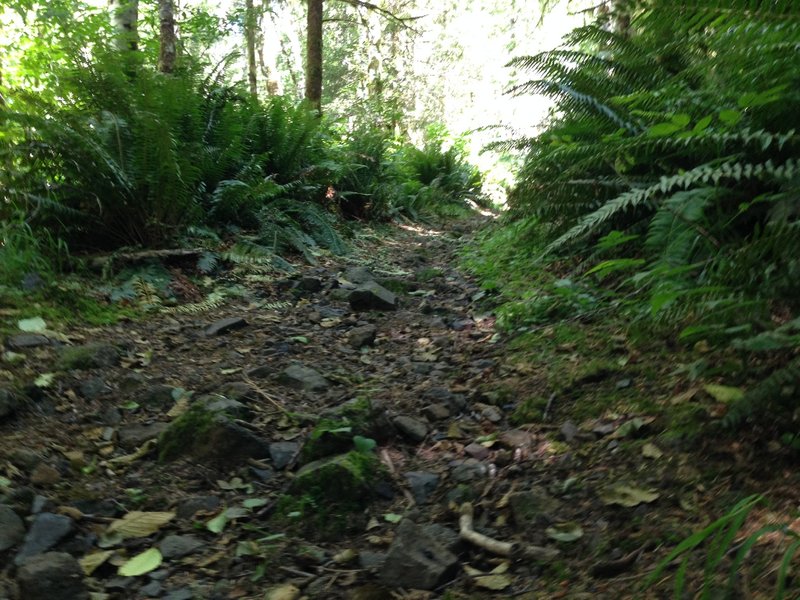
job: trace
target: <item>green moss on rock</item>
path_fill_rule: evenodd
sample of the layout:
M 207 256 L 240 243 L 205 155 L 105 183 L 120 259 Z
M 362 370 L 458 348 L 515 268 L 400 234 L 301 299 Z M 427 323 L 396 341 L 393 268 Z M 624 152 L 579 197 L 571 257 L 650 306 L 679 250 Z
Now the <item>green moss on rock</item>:
M 204 403 L 195 403 L 185 413 L 172 422 L 167 430 L 160 436 L 158 444 L 160 461 L 169 461 L 185 454 L 192 453 L 197 445 L 201 443 L 213 427 L 216 414 L 206 408 Z
M 120 359 L 120 353 L 113 345 L 104 343 L 92 343 L 80 346 L 66 347 L 61 351 L 58 362 L 58 368 L 62 370 L 87 369 L 110 367 L 119 363 Z

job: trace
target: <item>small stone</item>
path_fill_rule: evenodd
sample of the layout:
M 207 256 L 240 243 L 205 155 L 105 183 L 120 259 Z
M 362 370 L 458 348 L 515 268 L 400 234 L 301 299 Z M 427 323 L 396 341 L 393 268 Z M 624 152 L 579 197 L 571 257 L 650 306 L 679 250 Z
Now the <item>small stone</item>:
M 295 289 L 304 292 L 311 293 L 315 293 L 321 290 L 323 286 L 322 280 L 316 277 L 306 276 L 300 279 L 295 285 Z
M 471 329 L 474 327 L 474 321 L 470 319 L 464 320 L 456 320 L 451 323 L 450 327 L 455 331 L 463 331 Z
M 497 443 L 501 446 L 508 449 L 525 448 L 530 446 L 533 440 L 533 435 L 527 431 L 516 429 L 504 431 L 497 437 Z
M 6 341 L 6 345 L 13 350 L 22 350 L 44 346 L 50 345 L 51 343 L 50 339 L 43 335 L 28 333 L 13 335 Z
M 30 479 L 31 483 L 38 486 L 49 487 L 58 483 L 61 479 L 61 473 L 53 467 L 45 463 L 39 463 L 31 474 Z
M 370 282 L 375 280 L 374 274 L 365 267 L 351 267 L 345 271 L 343 278 L 347 281 L 353 284 L 358 285 Z
M 450 417 L 450 408 L 447 404 L 440 403 L 429 405 L 422 409 L 422 412 L 425 417 L 432 421 L 441 421 Z
M 482 461 L 489 457 L 489 450 L 484 446 L 478 443 L 474 442 L 467 445 L 464 449 L 465 453 L 471 457 L 477 460 Z
M 359 566 L 363 569 L 377 569 L 383 566 L 386 560 L 386 553 L 366 550 L 359 551 Z
M 20 396 L 14 391 L 7 388 L 0 388 L 0 420 L 13 415 L 19 407 L 20 403 Z
M 245 373 L 248 378 L 255 379 L 266 378 L 272 376 L 275 372 L 274 366 L 270 365 L 263 365 L 261 366 L 253 367 L 246 370 Z
M 492 423 L 499 423 L 503 418 L 502 412 L 496 407 L 491 405 L 483 408 L 481 412 L 481 416 L 487 420 Z
M 147 441 L 158 437 L 169 428 L 169 424 L 158 422 L 148 424 L 135 424 L 126 426 L 119 429 L 118 434 L 118 442 L 121 448 L 128 450 L 132 450 L 140 446 Z
M 473 458 L 464 459 L 462 460 L 454 461 L 450 464 L 453 466 L 452 476 L 454 480 L 460 483 L 464 483 L 485 478 L 488 474 L 488 469 L 486 465 L 479 461 Z
M 421 442 L 428 436 L 428 425 L 421 420 L 406 416 L 401 415 L 394 418 L 392 422 L 401 434 L 415 442 Z
M 233 418 L 246 421 L 250 421 L 253 417 L 253 413 L 251 409 L 241 402 L 218 395 L 211 395 L 199 398 L 198 401 L 204 401 L 206 410 L 213 413 L 225 414 Z
M 451 552 L 456 553 L 461 543 L 460 535 L 455 531 L 446 526 L 435 523 L 430 523 L 428 524 L 423 524 L 422 528 L 425 534 L 432 538 L 437 540 L 440 544 Z
M 195 552 L 206 544 L 196 536 L 186 535 L 169 535 L 162 540 L 159 546 L 162 556 L 166 559 L 179 558 Z
M 364 346 L 369 346 L 373 345 L 375 340 L 377 329 L 374 325 L 365 325 L 352 329 L 348 334 L 348 341 L 351 347 L 358 349 Z
M 58 368 L 64 370 L 81 370 L 97 368 L 106 368 L 115 366 L 120 362 L 121 356 L 119 350 L 113 345 L 106 343 L 92 343 L 84 345 L 71 347 L 66 347 L 61 350 L 58 362 Z
M 163 591 L 163 587 L 161 583 L 157 581 L 152 581 L 145 585 L 140 588 L 139 593 L 143 596 L 149 598 L 159 597 Z
M 151 385 L 141 391 L 136 397 L 137 401 L 141 404 L 148 407 L 166 407 L 170 405 L 174 402 L 173 392 L 176 389 L 172 386 L 160 383 Z
M 133 392 L 144 386 L 147 382 L 147 378 L 140 373 L 134 372 L 128 372 L 120 380 L 118 384 L 119 391 L 126 394 Z
M 624 379 L 622 379 L 616 382 L 616 386 L 615 384 L 616 389 L 625 389 L 631 386 L 632 382 L 632 380 L 628 378 Z
M 403 519 L 397 529 L 395 538 L 390 548 L 380 574 L 380 578 L 385 584 L 396 587 L 431 590 L 442 584 L 454 574 L 458 565 L 458 558 L 437 540 L 426 533 L 424 529 L 410 520 Z
M 575 439 L 579 432 L 578 427 L 571 421 L 564 422 L 559 431 L 560 435 L 566 442 L 571 443 Z
M 283 371 L 279 378 L 283 383 L 310 391 L 323 391 L 329 388 L 331 384 L 325 377 L 315 370 L 300 364 L 294 364 Z
M 89 400 L 94 400 L 103 396 L 111 392 L 111 389 L 101 377 L 95 377 L 85 381 L 80 384 L 80 392 L 83 397 Z
M 16 556 L 14 561 L 17 566 L 21 565 L 27 558 L 44 553 L 53 547 L 73 530 L 74 524 L 71 519 L 65 516 L 51 513 L 42 513 L 36 516 L 26 536 L 22 547 Z
M 281 470 L 290 464 L 295 458 L 300 450 L 300 444 L 293 442 L 274 442 L 269 445 L 269 452 L 275 468 Z
M 183 519 L 187 519 L 191 518 L 198 512 L 202 511 L 206 513 L 211 513 L 217 510 L 221 504 L 220 498 L 216 496 L 196 496 L 185 499 L 179 504 L 176 510 L 176 517 Z
M 512 517 L 515 524 L 520 527 L 530 527 L 541 524 L 541 521 L 547 523 L 553 520 L 551 513 L 558 509 L 559 504 L 558 501 L 549 496 L 545 491 L 539 488 L 535 488 L 527 491 L 514 492 L 509 495 L 509 505 Z
M 405 476 L 408 481 L 411 492 L 417 504 L 425 504 L 429 498 L 435 491 L 439 482 L 439 476 L 430 472 L 418 471 L 405 472 Z
M 223 385 L 217 390 L 217 394 L 229 399 L 241 402 L 248 402 L 256 400 L 258 396 L 256 394 L 253 388 L 245 382 L 231 382 Z
M 76 559 L 69 554 L 58 552 L 50 552 L 27 559 L 17 572 L 17 580 L 20 590 L 20 597 L 26 600 L 84 600 L 90 598 L 84 582 L 82 568 Z
M 244 318 L 240 317 L 230 317 L 215 322 L 208 326 L 204 331 L 205 335 L 209 337 L 221 335 L 226 333 L 246 327 L 248 324 Z
M 25 538 L 25 528 L 22 519 L 9 507 L 4 505 L 0 505 L 0 552 L 4 552 L 20 543 Z
M 369 310 L 395 310 L 397 307 L 397 299 L 396 295 L 374 281 L 370 281 L 360 285 L 348 295 L 348 300 L 352 309 L 360 311 Z
M 170 590 L 163 598 L 162 600 L 193 600 L 194 595 L 190 588 L 186 587 Z

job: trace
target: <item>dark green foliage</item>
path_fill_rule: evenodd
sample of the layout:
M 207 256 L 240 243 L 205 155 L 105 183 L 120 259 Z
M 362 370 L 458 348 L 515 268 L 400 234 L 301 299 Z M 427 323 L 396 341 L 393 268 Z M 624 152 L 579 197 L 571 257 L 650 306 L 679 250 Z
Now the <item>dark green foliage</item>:
M 680 339 L 723 345 L 736 338 L 740 344 L 796 314 L 800 289 L 800 213 L 796 208 L 800 179 L 800 64 L 795 58 L 800 39 L 800 11 L 794 3 L 705 2 L 680 4 L 660 0 L 644 3 L 617 3 L 629 11 L 630 29 L 619 33 L 611 30 L 618 16 L 573 31 L 561 49 L 513 60 L 514 67 L 535 73 L 534 78 L 516 87 L 514 92 L 546 94 L 556 101 L 549 126 L 536 138 L 496 145 L 526 149 L 526 159 L 510 197 L 511 216 L 538 228 L 540 239 L 535 245 L 542 259 L 574 281 L 583 273 L 585 283 L 600 282 L 611 299 L 588 308 L 615 307 L 681 330 Z M 555 288 L 543 287 L 523 304 L 545 306 L 530 313 L 550 318 Z M 763 399 L 747 405 L 761 411 L 767 407 Z M 573 291 L 565 297 L 572 302 L 580 297 Z M 580 314 L 581 306 L 568 309 Z

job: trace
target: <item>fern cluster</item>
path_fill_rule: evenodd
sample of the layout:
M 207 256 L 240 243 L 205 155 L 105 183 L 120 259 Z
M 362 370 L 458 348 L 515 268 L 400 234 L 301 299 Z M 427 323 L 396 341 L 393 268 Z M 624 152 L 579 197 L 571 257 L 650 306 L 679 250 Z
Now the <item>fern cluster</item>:
M 515 94 L 546 94 L 556 103 L 547 126 L 537 137 L 499 144 L 495 147 L 523 149 L 527 156 L 509 200 L 512 217 L 536 221 L 547 236 L 542 257 L 547 261 L 568 259 L 579 273 L 602 277 L 604 284 L 638 298 L 642 314 L 682 328 L 682 339 L 740 344 L 796 314 L 800 292 L 800 133 L 800 63 L 796 59 L 800 41 L 800 8 L 793 2 L 768 3 L 747 1 L 679 3 L 656 1 L 613 4 L 625 15 L 609 13 L 593 24 L 574 30 L 558 50 L 514 59 L 510 65 L 534 76 L 514 88 Z

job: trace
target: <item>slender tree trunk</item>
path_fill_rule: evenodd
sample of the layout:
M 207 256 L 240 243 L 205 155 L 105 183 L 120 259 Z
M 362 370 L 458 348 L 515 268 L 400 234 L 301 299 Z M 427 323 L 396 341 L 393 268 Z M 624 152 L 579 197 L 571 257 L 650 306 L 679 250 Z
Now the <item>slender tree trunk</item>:
M 307 0 L 308 4 L 307 27 L 307 54 L 306 75 L 305 98 L 321 113 L 322 79 L 323 35 L 322 31 L 323 19 L 323 6 L 324 0 Z
M 175 8 L 173 0 L 159 0 L 160 41 L 159 70 L 164 73 L 173 73 L 177 57 L 177 41 L 174 12 Z
M 244 25 L 246 44 L 248 67 L 248 79 L 250 92 L 252 96 L 257 97 L 257 73 L 256 50 L 256 18 L 253 0 L 246 0 L 245 5 L 245 23 Z
M 138 44 L 138 0 L 109 0 L 109 5 L 111 12 L 112 21 L 117 32 L 116 41 L 117 48 L 122 52 L 137 50 Z

